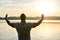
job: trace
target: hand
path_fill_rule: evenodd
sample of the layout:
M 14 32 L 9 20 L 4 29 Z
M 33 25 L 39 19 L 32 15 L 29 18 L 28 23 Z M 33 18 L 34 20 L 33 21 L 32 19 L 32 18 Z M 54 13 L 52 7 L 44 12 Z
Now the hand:
M 7 19 L 8 14 L 6 14 L 5 19 Z
M 42 15 L 42 19 L 44 19 L 44 15 L 42 13 L 41 17 Z

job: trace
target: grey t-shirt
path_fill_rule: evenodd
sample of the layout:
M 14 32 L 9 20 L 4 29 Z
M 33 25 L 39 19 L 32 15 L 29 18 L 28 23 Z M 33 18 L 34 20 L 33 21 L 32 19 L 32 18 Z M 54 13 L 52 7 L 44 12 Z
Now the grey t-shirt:
M 29 40 L 30 38 L 30 31 L 32 27 L 33 29 L 33 24 L 35 23 L 12 23 L 14 28 L 16 28 L 18 35 L 19 40 L 21 39 L 22 40 Z
M 34 23 L 12 23 L 14 28 L 18 28 L 16 27 L 20 28 L 24 28 L 22 27 L 26 28 L 27 27 L 32 28 Z

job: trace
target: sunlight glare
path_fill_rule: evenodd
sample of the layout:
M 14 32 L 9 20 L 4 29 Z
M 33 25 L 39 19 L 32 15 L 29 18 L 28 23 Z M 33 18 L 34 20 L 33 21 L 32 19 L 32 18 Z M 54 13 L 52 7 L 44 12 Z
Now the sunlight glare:
M 53 11 L 54 13 L 54 3 L 48 2 L 40 2 L 42 3 L 38 3 L 36 7 L 37 11 L 42 13 L 42 14 L 46 15 L 50 14 L 48 15 L 52 14 Z
M 52 36 L 54 32 L 51 30 L 54 30 L 47 26 L 45 27 L 40 29 L 40 33 L 42 37 L 43 35 L 43 37 L 47 38 Z

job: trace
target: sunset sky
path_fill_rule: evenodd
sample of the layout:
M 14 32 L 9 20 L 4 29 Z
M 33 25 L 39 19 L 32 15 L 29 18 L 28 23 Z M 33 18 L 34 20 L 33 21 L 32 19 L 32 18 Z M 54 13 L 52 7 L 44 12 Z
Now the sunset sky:
M 22 12 L 23 13 L 24 13 L 28 16 L 32 16 L 33 17 L 37 16 L 41 16 L 41 14 L 44 14 L 46 16 L 60 16 L 60 0 L 0 0 L 0 16 L 3 17 L 4 17 L 6 13 L 7 14 L 10 16 L 20 16 Z

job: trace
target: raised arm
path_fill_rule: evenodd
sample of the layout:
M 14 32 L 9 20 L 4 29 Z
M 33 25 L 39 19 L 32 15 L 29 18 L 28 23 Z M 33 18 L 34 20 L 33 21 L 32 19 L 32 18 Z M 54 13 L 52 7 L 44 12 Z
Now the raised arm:
M 44 18 L 44 15 L 42 13 L 41 18 L 38 22 L 33 24 L 33 28 L 41 24 Z
M 13 26 L 12 22 L 11 24 L 7 17 L 9 15 L 7 14 L 6 13 L 5 19 L 8 25 L 13 27 Z

